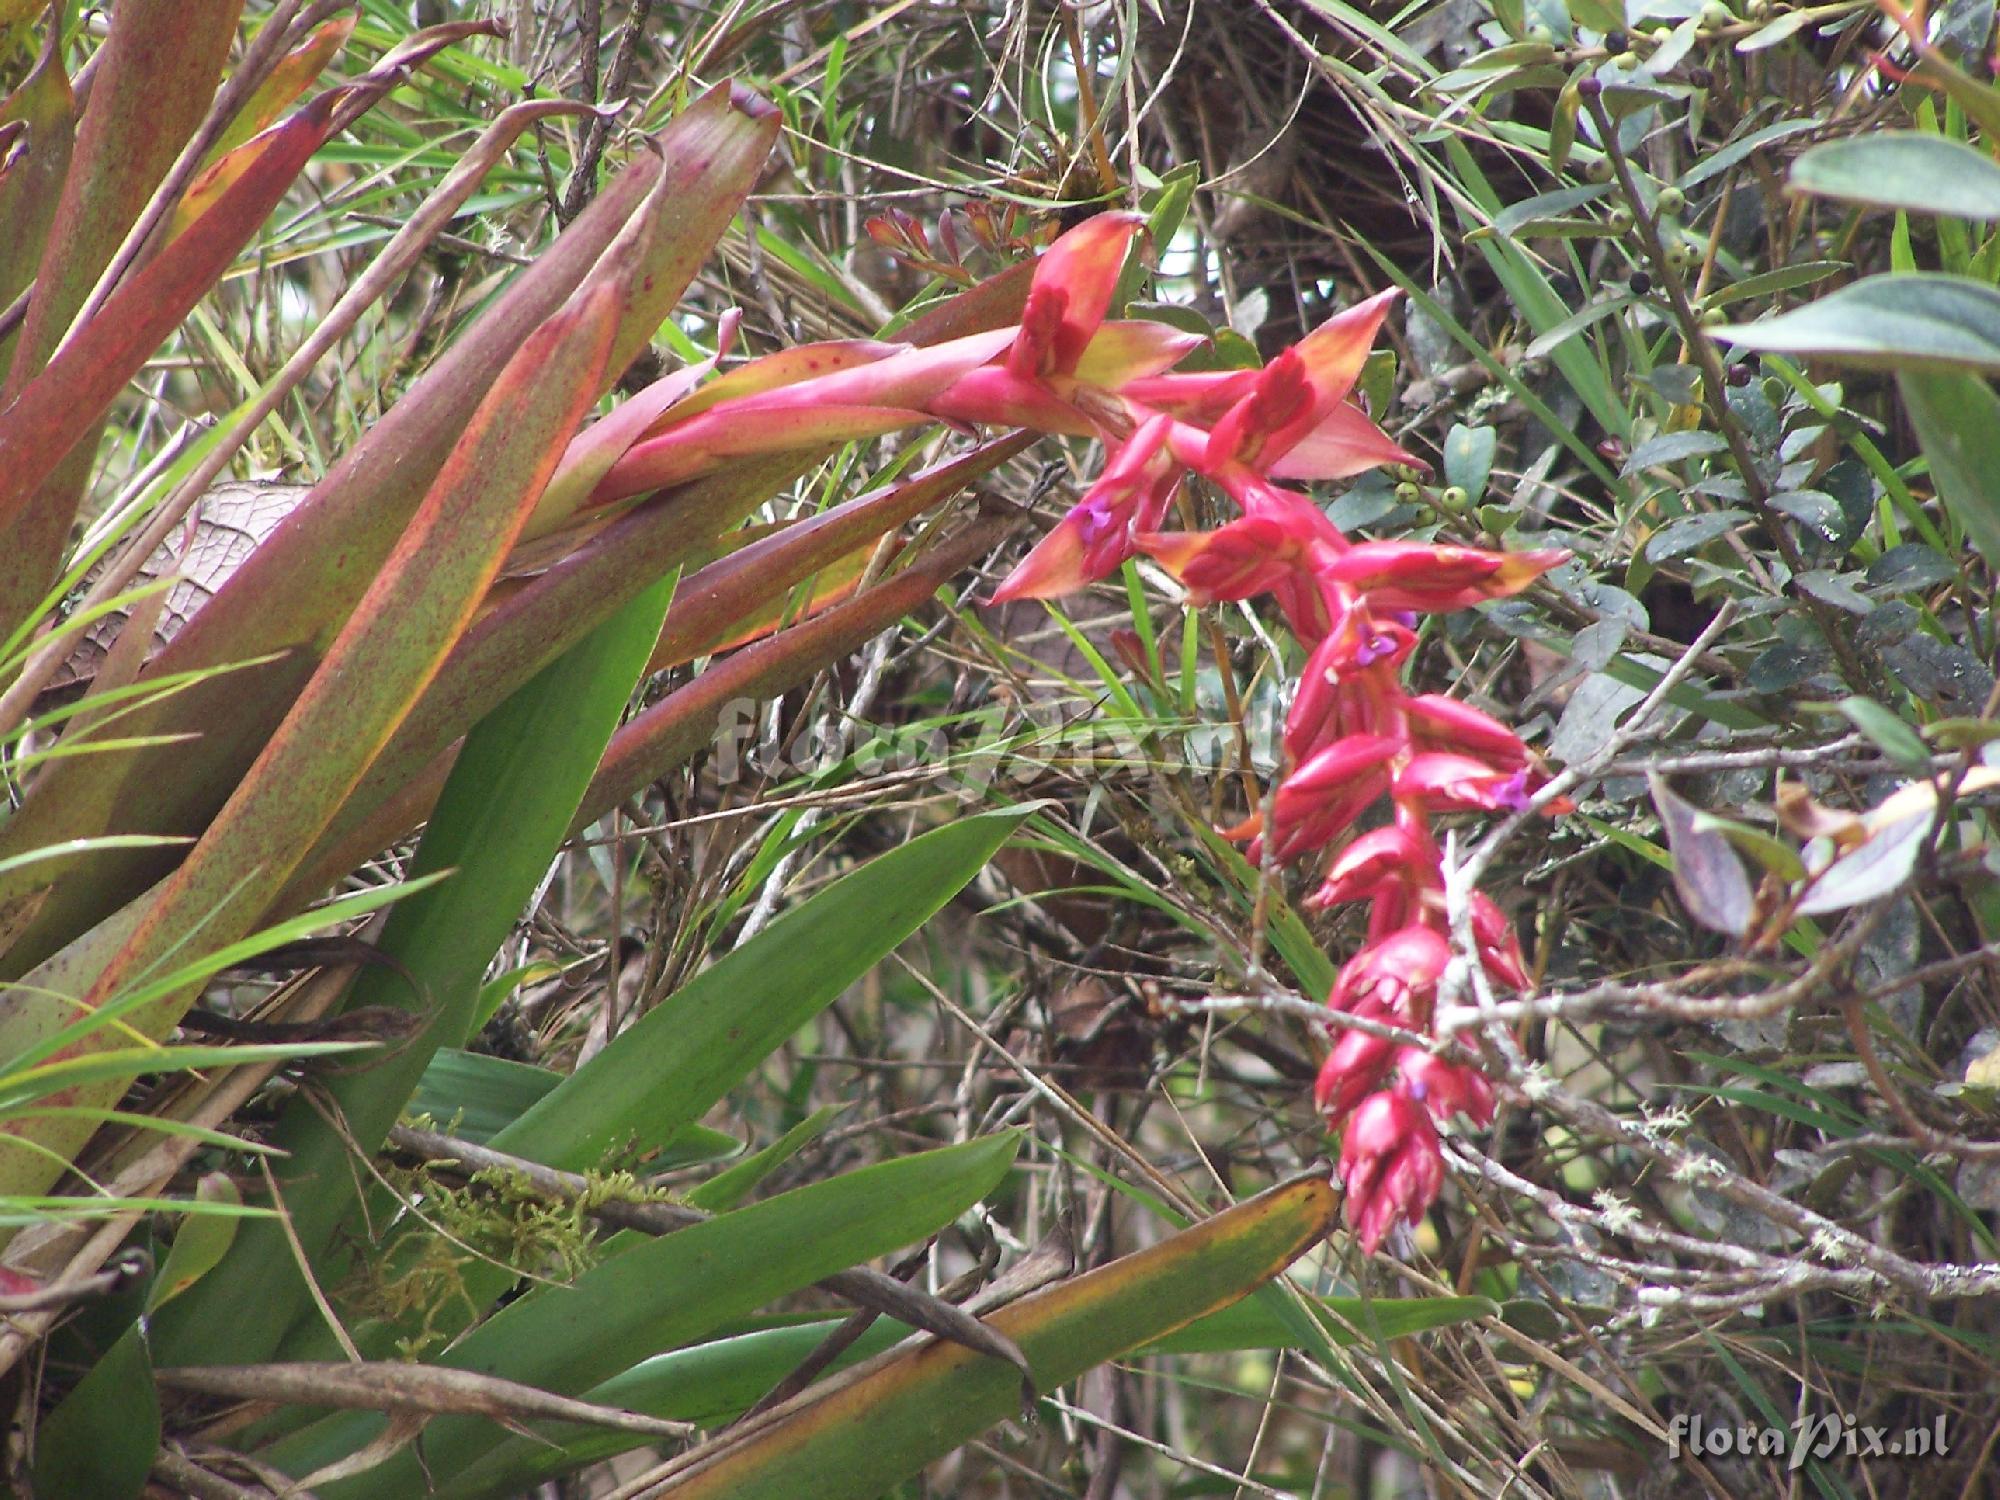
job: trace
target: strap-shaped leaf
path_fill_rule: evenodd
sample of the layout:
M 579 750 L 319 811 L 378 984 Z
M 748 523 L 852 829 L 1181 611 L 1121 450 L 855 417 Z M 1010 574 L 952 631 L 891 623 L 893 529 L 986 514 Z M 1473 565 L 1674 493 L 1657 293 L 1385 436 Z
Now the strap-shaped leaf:
M 484 395 L 523 341 L 572 294 L 649 194 L 653 228 L 645 263 L 620 302 L 617 331 L 593 397 L 670 310 L 749 189 L 777 130 L 767 110 L 723 85 L 684 110 L 657 138 L 659 153 L 642 152 L 389 411 L 329 469 L 276 535 L 260 548 L 146 670 L 149 678 L 281 652 L 279 658 L 222 684 L 206 684 L 131 716 L 131 734 L 189 735 L 192 741 L 102 764 L 54 767 L 0 835 L 0 855 L 106 830 L 197 833 L 223 804 L 388 555 Z M 37 962 L 168 872 L 174 857 L 143 849 L 96 864 L 89 881 L 59 881 L 8 956 L 9 973 Z M 647 574 L 453 726 L 448 741 L 665 568 Z M 45 890 L 56 870 L 0 878 L 0 909 Z
M 224 946 L 252 930 L 272 890 L 303 856 L 425 686 L 470 619 L 599 386 L 628 277 L 638 268 L 642 232 L 621 247 L 616 261 L 530 337 L 498 376 L 413 520 L 312 680 L 233 796 L 80 1003 L 87 1010 L 103 1005 L 190 940 L 202 949 Z M 35 1121 L 47 1158 L 23 1151 L 7 1157 L 6 1191 L 38 1191 L 51 1180 L 58 1161 L 83 1143 L 79 1121 Z M 195 997 L 191 988 L 132 1014 L 127 1021 L 149 1035 L 164 1035 Z M 109 1103 L 102 1087 L 61 1103 Z
M 565 1287 L 545 1287 L 509 1305 L 454 1345 L 439 1363 L 512 1379 L 567 1395 L 579 1392 L 663 1349 L 687 1344 L 793 1290 L 934 1232 L 992 1191 L 1011 1167 L 1020 1137 L 1011 1132 L 874 1166 L 792 1191 L 660 1238 L 638 1241 Z M 260 1455 L 300 1476 L 363 1446 L 380 1420 L 346 1414 L 315 1424 Z M 491 1425 L 467 1418 L 436 1422 L 424 1438 L 425 1459 L 434 1475 L 454 1475 L 485 1453 L 497 1435 Z M 316 1488 L 322 1500 L 419 1493 L 424 1489 L 415 1456 L 406 1453 L 368 1476 Z M 1018 1401 L 1021 1377 L 1010 1365 L 991 1360 Z
M 672 1464 L 673 1481 L 646 1493 L 674 1500 L 869 1500 L 1018 1410 L 1019 1388 L 1009 1367 L 947 1344 L 931 1343 L 905 1354 L 894 1355 L 822 1396 L 810 1391 L 764 1418 L 742 1426 Z M 1329 1232 L 1337 1198 L 1325 1177 L 1313 1176 L 1285 1184 L 1148 1249 L 1002 1309 L 988 1321 L 1028 1353 L 1040 1390 L 1053 1389 L 1096 1365 L 1164 1336 L 1258 1288 Z

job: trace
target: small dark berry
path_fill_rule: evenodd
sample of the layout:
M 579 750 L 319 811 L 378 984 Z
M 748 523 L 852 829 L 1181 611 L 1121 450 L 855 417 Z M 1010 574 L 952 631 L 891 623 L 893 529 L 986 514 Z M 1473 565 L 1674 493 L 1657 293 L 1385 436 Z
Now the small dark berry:
M 1698 67 L 1687 69 L 1685 76 L 1689 85 L 1696 88 L 1705 89 L 1712 86 L 1714 79 L 1713 71 L 1706 67 Z
M 1649 275 L 1642 271 L 1633 274 L 1629 282 L 1629 289 L 1635 295 L 1643 296 L 1651 290 L 1653 283 Z
M 1625 32 L 1618 31 L 1606 34 L 1604 41 L 1604 45 L 1607 52 L 1614 54 L 1625 52 L 1629 47 L 1629 40 Z
M 1586 77 L 1577 82 L 1576 86 L 1579 97 L 1588 99 L 1595 98 L 1601 95 L 1603 87 L 1601 80 L 1595 77 Z
M 1727 367 L 1726 376 L 1727 383 L 1735 387 L 1747 386 L 1755 375 L 1750 363 L 1742 362 Z

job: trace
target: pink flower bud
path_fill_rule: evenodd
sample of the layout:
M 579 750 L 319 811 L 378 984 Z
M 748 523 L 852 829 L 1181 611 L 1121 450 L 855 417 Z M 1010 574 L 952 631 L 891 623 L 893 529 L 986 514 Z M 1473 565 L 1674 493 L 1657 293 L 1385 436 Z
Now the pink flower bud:
M 1472 926 L 1480 957 L 1489 975 L 1497 982 L 1513 990 L 1525 993 L 1533 988 L 1514 926 L 1485 893 L 1474 891 L 1471 897 Z
M 1275 857 L 1281 864 L 1325 845 L 1348 827 L 1389 785 L 1388 760 L 1402 749 L 1400 741 L 1386 736 L 1352 735 L 1335 742 L 1298 767 L 1282 782 L 1273 798 L 1270 826 L 1264 829 L 1256 816 L 1230 833 L 1231 838 L 1257 834 L 1248 851 L 1252 862 L 1262 859 L 1263 840 L 1270 837 Z
M 1420 1026 L 1428 1023 L 1437 982 L 1451 959 L 1450 946 L 1442 935 L 1426 927 L 1407 927 L 1361 949 L 1343 966 L 1327 1002 L 1339 1011 L 1358 1011 L 1364 998 L 1373 998 L 1405 1025 Z
M 1425 695 L 1408 698 L 1403 705 L 1413 737 L 1422 748 L 1454 752 L 1483 759 L 1496 769 L 1517 770 L 1529 762 L 1528 750 L 1518 735 L 1495 719 L 1472 706 L 1443 695 Z
M 1211 532 L 1165 532 L 1140 535 L 1136 543 L 1187 588 L 1189 605 L 1199 608 L 1221 601 L 1246 599 L 1270 590 L 1304 562 L 1297 545 L 1273 518 L 1243 517 Z
M 1464 755 L 1428 751 L 1411 757 L 1396 772 L 1394 794 L 1400 801 L 1412 801 L 1434 811 L 1472 810 L 1516 812 L 1527 808 L 1533 788 L 1542 779 L 1528 767 L 1500 773 L 1481 760 Z
M 1570 554 L 1562 549 L 1506 554 L 1465 547 L 1398 541 L 1360 543 L 1326 564 L 1321 577 L 1357 588 L 1375 608 L 1450 612 L 1482 601 L 1510 597 L 1543 573 L 1567 560 Z
M 1338 1172 L 1346 1191 L 1346 1218 L 1366 1253 L 1373 1253 L 1396 1222 L 1417 1223 L 1435 1200 L 1442 1186 L 1443 1166 L 1438 1135 L 1424 1107 L 1400 1093 L 1387 1092 L 1370 1095 L 1354 1110 L 1346 1125 Z
M 1436 860 L 1436 850 L 1402 827 L 1392 826 L 1365 833 L 1348 844 L 1333 860 L 1319 889 L 1308 898 L 1308 905 L 1323 906 L 1374 897 L 1384 887 L 1425 879 Z
M 1424 1106 L 1436 1123 L 1443 1124 L 1456 1114 L 1464 1114 L 1480 1126 L 1490 1125 L 1494 1116 L 1495 1101 L 1490 1082 L 1475 1069 L 1447 1061 L 1431 1053 L 1413 1047 L 1398 1050 L 1396 1060 L 1400 1091 Z
M 1350 608 L 1334 618 L 1331 629 L 1309 657 L 1286 721 L 1285 752 L 1299 763 L 1344 734 L 1388 732 L 1390 724 L 1403 733 L 1398 714 L 1405 700 L 1393 675 L 1415 642 L 1413 634 L 1398 624 L 1374 621 L 1365 608 Z
M 1331 1129 L 1336 1129 L 1361 1100 L 1381 1087 L 1396 1045 L 1392 1041 L 1355 1029 L 1340 1030 L 1315 1082 L 1315 1101 Z M 1380 1003 L 1369 1002 L 1352 1012 L 1367 1019 L 1393 1024 L 1396 1018 Z

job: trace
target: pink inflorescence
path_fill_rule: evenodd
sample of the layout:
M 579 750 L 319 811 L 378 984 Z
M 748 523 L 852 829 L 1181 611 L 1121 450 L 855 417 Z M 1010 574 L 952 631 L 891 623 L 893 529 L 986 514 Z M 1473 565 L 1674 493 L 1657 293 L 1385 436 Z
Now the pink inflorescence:
M 1385 462 L 1414 463 L 1348 397 L 1394 294 L 1382 294 L 1343 312 L 1259 369 L 1215 374 L 1131 373 L 1111 387 L 1077 379 L 1092 341 L 1044 335 L 1061 322 L 1046 306 L 1103 308 L 1104 299 L 1038 274 L 1018 342 L 992 385 L 1007 391 L 1014 414 L 1031 405 L 1014 381 L 1044 380 L 1047 392 L 1087 419 L 1109 453 L 1101 478 L 996 591 L 996 599 L 1058 596 L 1109 573 L 1134 554 L 1148 554 L 1181 581 L 1193 605 L 1271 595 L 1310 654 L 1284 729 L 1285 770 L 1265 809 L 1231 832 L 1255 859 L 1324 858 L 1323 877 L 1310 903 L 1370 902 L 1368 942 L 1344 964 L 1327 1002 L 1331 1010 L 1422 1035 L 1430 1031 L 1439 983 L 1451 956 L 1433 814 L 1520 809 L 1545 779 L 1520 737 L 1485 713 L 1445 696 L 1409 694 L 1401 679 L 1418 613 L 1450 611 L 1513 594 L 1568 556 L 1557 550 L 1511 553 L 1400 541 L 1350 542 L 1310 498 L 1272 479 L 1344 478 Z M 1341 1031 L 1319 1074 L 1314 1095 L 1331 1128 L 1345 1131 L 1339 1161 L 1349 1223 L 1370 1253 L 1399 1221 L 1415 1225 L 1438 1195 L 1444 1174 L 1437 1127 L 1457 1114 L 1483 1126 L 1494 1118 L 1492 1087 L 1478 1070 L 1353 1028 Z M 1473 894 L 1472 921 L 1479 958 L 1496 985 L 1523 990 L 1529 983 L 1513 927 L 1486 895 Z M 1186 473 L 1200 473 L 1241 506 L 1242 516 L 1211 532 L 1163 530 L 1169 504 Z M 1091 238 L 1095 255 L 1068 258 L 1112 275 L 1136 226 L 1132 217 L 1105 215 L 1059 241 L 1043 270 L 1077 237 Z M 1386 795 L 1390 822 L 1334 846 Z
M 1309 497 L 1276 482 L 1344 479 L 1386 463 L 1416 464 L 1349 398 L 1395 293 L 1379 294 L 1337 315 L 1258 369 L 1175 372 L 1200 339 L 1158 322 L 1108 319 L 1119 274 L 1142 219 L 1105 213 L 1062 235 L 1038 260 L 1019 325 L 916 347 L 858 341 L 801 347 L 744 366 L 688 395 L 699 372 L 670 376 L 617 420 L 585 433 L 559 479 L 600 508 L 707 474 L 749 454 L 849 441 L 936 419 L 1099 438 L 1108 460 L 1087 493 L 1001 584 L 995 600 L 1057 597 L 1106 576 L 1135 555 L 1148 554 L 1180 582 L 1194 607 L 1269 594 L 1310 653 L 1284 731 L 1284 771 L 1266 806 L 1235 831 L 1253 859 L 1324 861 L 1313 903 L 1370 902 L 1368 942 L 1343 968 L 1328 1001 L 1332 1010 L 1420 1034 L 1430 1032 L 1438 983 L 1450 957 L 1435 813 L 1521 809 L 1544 779 L 1528 749 L 1504 724 L 1446 696 L 1409 694 L 1401 681 L 1418 617 L 1513 595 L 1568 555 L 1554 550 L 1513 553 L 1403 541 L 1350 542 Z M 1436 1126 L 1456 1114 L 1490 1122 L 1493 1094 L 1478 1071 L 1345 1029 L 1320 1072 L 1315 1095 L 1332 1128 L 1345 1130 L 1339 1166 L 1351 1225 L 1371 1253 L 1395 1223 L 1418 1221 L 1439 1192 L 1443 1170 Z M 1485 896 L 1473 895 L 1471 915 L 1479 959 L 1496 984 L 1521 989 L 1528 983 L 1512 926 Z M 1188 473 L 1200 474 L 1234 502 L 1242 514 L 1211 532 L 1167 530 L 1173 500 Z M 1353 836 L 1355 822 L 1386 797 L 1392 810 L 1387 825 Z

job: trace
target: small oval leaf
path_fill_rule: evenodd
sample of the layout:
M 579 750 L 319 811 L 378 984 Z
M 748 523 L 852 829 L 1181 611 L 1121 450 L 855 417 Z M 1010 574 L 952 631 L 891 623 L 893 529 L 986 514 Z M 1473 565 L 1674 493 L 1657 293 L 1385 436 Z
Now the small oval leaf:
M 1753 908 L 1753 894 L 1749 879 L 1727 836 L 1699 821 L 1697 809 L 1674 793 L 1656 772 L 1647 779 L 1668 840 L 1676 887 L 1690 915 L 1704 926 L 1740 938 L 1749 929 Z
M 1747 348 L 1827 357 L 1866 368 L 1926 368 L 2000 370 L 2000 290 L 1963 277 L 1922 271 L 1871 276 L 1803 307 L 1754 323 L 1715 328 L 1714 336 Z
M 1795 907 L 1799 915 L 1811 915 L 1844 909 L 1892 894 L 1909 879 L 1935 817 L 1935 805 L 1926 805 L 1907 817 L 1873 833 L 1864 842 L 1826 867 Z
M 2000 166 L 1980 150 L 1942 136 L 1916 131 L 1882 131 L 1812 147 L 1793 164 L 1790 185 L 1794 190 L 1837 199 L 1908 211 L 1985 219 L 2000 219 Z

